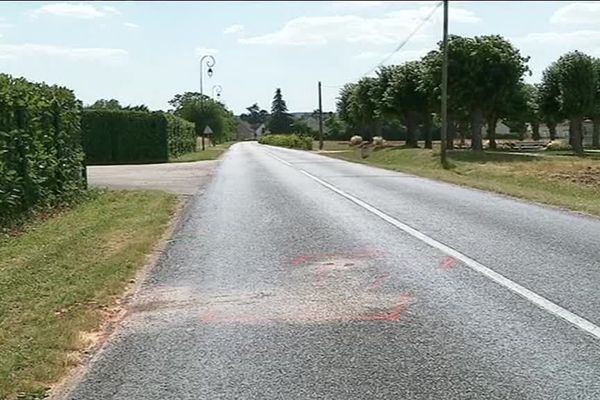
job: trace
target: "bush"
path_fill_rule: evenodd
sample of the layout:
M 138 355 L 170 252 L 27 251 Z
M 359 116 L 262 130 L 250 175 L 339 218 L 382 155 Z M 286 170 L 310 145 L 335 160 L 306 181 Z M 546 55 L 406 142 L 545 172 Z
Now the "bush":
M 362 137 L 358 135 L 355 135 L 351 137 L 350 141 L 350 145 L 353 146 L 359 145 L 363 142 L 363 138 Z
M 283 147 L 300 149 L 307 150 L 312 150 L 312 146 L 313 142 L 312 138 L 307 136 L 301 136 L 294 134 L 271 134 L 263 136 L 259 139 L 259 143 Z
M 545 150 L 550 151 L 571 150 L 572 148 L 568 141 L 569 140 L 561 139 L 555 139 L 547 144 L 545 148 Z
M 80 131 L 80 120 L 81 104 L 75 97 L 71 90 L 61 87 L 29 82 L 22 78 L 14 78 L 8 75 L 0 74 L 0 226 L 6 226 L 31 209 L 56 206 L 76 199 L 86 189 Z
M 158 162 L 167 162 L 170 158 L 194 150 L 196 141 L 193 123 L 185 121 L 178 117 L 160 112 L 149 112 L 122 110 L 91 109 L 83 111 L 82 125 L 84 150 L 87 164 L 108 164 Z

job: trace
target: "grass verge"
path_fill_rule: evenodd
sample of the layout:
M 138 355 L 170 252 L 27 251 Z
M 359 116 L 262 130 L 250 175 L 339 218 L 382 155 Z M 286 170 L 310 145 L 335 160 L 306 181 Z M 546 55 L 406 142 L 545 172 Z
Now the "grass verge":
M 227 143 L 220 144 L 213 147 L 206 144 L 204 151 L 197 151 L 183 154 L 176 158 L 170 160 L 170 162 L 189 162 L 211 160 L 215 160 L 221 156 L 234 142 L 225 142 Z
M 429 178 L 509 195 L 525 199 L 600 216 L 600 163 L 597 159 L 572 157 L 540 157 L 492 153 L 477 153 L 469 151 L 449 152 L 450 169 L 443 169 L 439 162 L 439 151 L 433 150 L 395 147 L 373 151 L 367 159 L 362 159 L 357 149 L 323 154 L 328 156 L 408 173 Z
M 71 367 L 77 364 L 79 352 L 90 344 L 83 333 L 97 330 L 115 301 L 145 261 L 146 257 L 163 234 L 177 203 L 176 196 L 160 192 L 112 191 L 98 193 L 74 208 L 41 222 L 33 223 L 25 232 L 0 239 L 0 399 L 22 398 L 27 399 L 43 398 L 49 384 L 57 381 Z

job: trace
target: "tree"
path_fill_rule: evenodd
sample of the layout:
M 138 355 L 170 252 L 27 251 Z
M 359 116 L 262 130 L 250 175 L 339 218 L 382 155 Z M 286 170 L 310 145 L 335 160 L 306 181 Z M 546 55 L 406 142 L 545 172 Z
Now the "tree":
M 583 121 L 585 117 L 593 114 L 594 102 L 596 95 L 598 78 L 593 60 L 590 56 L 578 51 L 573 51 L 560 57 L 556 63 L 558 79 L 559 97 L 560 106 L 562 113 L 567 116 L 570 122 L 570 143 L 574 150 L 578 154 L 583 154 Z
M 354 131 L 359 130 L 358 118 L 357 117 L 354 98 L 356 90 L 356 83 L 347 83 L 341 89 L 336 104 L 337 114 L 340 120 L 344 122 L 349 130 Z
M 87 108 L 92 109 L 100 109 L 119 110 L 123 108 L 118 100 L 114 99 L 107 100 L 105 99 L 100 99 L 96 101 L 93 104 L 88 106 Z
M 149 108 L 146 105 L 142 104 L 141 105 L 135 106 L 128 105 L 128 106 L 122 108 L 123 110 L 138 111 L 146 112 L 150 112 Z
M 541 119 L 541 115 L 539 109 L 539 86 L 529 84 L 521 82 L 518 89 L 510 99 L 505 117 L 503 121 L 511 130 L 519 133 L 521 139 L 524 139 L 527 129 L 527 124 L 531 125 L 532 133 L 532 139 L 536 140 L 540 140 L 539 128 Z
M 592 143 L 592 147 L 596 149 L 600 148 L 600 59 L 594 57 L 593 63 L 596 74 L 596 88 L 594 98 L 594 103 L 592 112 L 591 116 L 593 124 Z
M 208 125 L 213 132 L 211 139 L 213 143 L 220 143 L 231 139 L 236 127 L 235 117 L 231 111 L 227 110 L 223 104 L 197 92 L 187 92 L 175 95 L 168 103 L 174 108 L 171 112 L 178 116 L 195 123 L 197 136 L 201 136 Z
M 240 117 L 243 121 L 248 122 L 251 126 L 254 129 L 258 128 L 261 124 L 266 123 L 267 119 L 268 119 L 269 115 L 268 111 L 260 108 L 256 102 L 251 106 L 245 109 L 249 112 L 246 114 L 241 114 Z
M 541 119 L 544 121 L 549 131 L 550 139 L 553 140 L 556 138 L 556 127 L 558 123 L 564 119 L 564 117 L 561 112 L 559 78 L 557 63 L 552 63 L 543 73 L 542 81 L 538 89 L 538 107 Z
M 296 134 L 313 136 L 317 133 L 303 120 L 301 119 L 297 119 L 292 122 L 292 132 Z
M 381 135 L 383 114 L 381 106 L 381 96 L 383 92 L 381 83 L 378 78 L 366 77 L 359 80 L 356 85 L 354 93 L 351 98 L 353 103 L 352 107 L 352 111 L 355 115 L 356 120 L 363 134 L 365 140 L 371 141 L 372 137 Z
M 328 139 L 338 140 L 343 138 L 344 132 L 344 128 L 341 120 L 333 113 L 329 113 L 328 117 L 324 121 L 324 136 Z
M 426 94 L 423 92 L 421 82 L 423 75 L 421 62 L 417 61 L 411 61 L 393 68 L 387 89 L 384 95 L 384 101 L 390 109 L 395 110 L 398 115 L 403 117 L 404 122 L 406 126 L 406 145 L 409 147 L 418 147 L 417 127 L 419 121 L 428 110 L 428 100 Z
M 292 130 L 293 118 L 288 113 L 288 109 L 286 103 L 283 99 L 281 89 L 277 87 L 273 100 L 271 110 L 271 114 L 267 122 L 267 127 L 272 133 L 283 134 L 292 133 L 293 129 Z

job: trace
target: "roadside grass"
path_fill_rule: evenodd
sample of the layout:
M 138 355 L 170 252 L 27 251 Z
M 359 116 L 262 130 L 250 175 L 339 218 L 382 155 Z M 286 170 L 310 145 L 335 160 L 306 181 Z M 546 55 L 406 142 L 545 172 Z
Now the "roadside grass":
M 205 146 L 205 151 L 200 150 L 193 152 L 183 154 L 176 158 L 170 160 L 169 162 L 189 162 L 209 160 L 215 160 L 221 156 L 234 142 L 228 142 L 209 147 L 208 142 Z M 197 147 L 201 149 L 200 145 Z
M 81 333 L 96 331 L 115 305 L 115 301 L 145 261 L 146 256 L 163 234 L 177 203 L 176 197 L 167 193 L 146 191 L 112 191 L 96 193 L 80 205 L 43 221 L 33 222 L 20 234 L 0 237 L 0 399 L 22 398 L 27 399 L 43 398 L 48 386 L 60 379 L 69 368 L 77 364 L 79 352 L 89 346 L 90 336 Z
M 439 150 L 411 149 L 400 147 L 392 147 L 370 152 L 368 159 L 361 159 L 359 150 L 355 149 L 332 153 L 323 153 L 328 156 L 408 173 L 424 177 L 495 192 L 600 216 L 600 162 L 594 157 L 569 157 L 563 156 L 547 157 L 464 151 L 449 152 L 450 169 L 443 169 L 439 162 Z

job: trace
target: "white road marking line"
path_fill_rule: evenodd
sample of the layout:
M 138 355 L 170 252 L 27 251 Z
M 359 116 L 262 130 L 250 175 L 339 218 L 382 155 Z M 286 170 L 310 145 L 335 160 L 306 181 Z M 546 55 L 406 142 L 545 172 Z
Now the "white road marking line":
M 554 315 L 563 319 L 600 340 L 600 327 L 547 299 L 524 287 L 504 276 L 494 271 L 473 259 L 442 243 L 403 223 L 363 201 L 326 182 L 302 169 L 298 169 L 298 171 L 325 187 L 342 196 L 408 234 L 421 241 L 460 261 L 475 271 L 487 277 L 498 284 L 519 295 L 546 311 Z
M 292 166 L 293 168 L 293 165 L 285 160 L 282 159 L 277 156 L 276 156 L 271 152 L 267 150 L 265 151 L 274 158 L 283 163 L 289 166 Z

